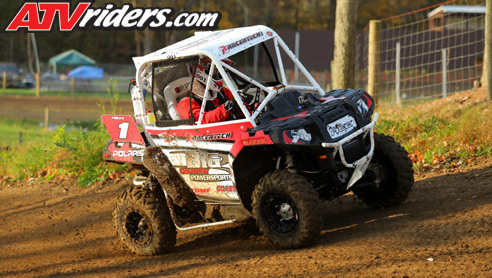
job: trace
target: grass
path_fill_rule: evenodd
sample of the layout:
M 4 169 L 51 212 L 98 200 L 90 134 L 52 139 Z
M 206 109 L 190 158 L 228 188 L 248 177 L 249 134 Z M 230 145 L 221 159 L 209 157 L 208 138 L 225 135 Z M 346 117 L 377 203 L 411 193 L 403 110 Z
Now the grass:
M 0 178 L 12 182 L 17 182 L 32 177 L 42 180 L 49 180 L 55 177 L 73 176 L 77 178 L 79 186 L 87 186 L 97 181 L 104 180 L 113 173 L 125 171 L 129 165 L 122 165 L 106 163 L 102 161 L 102 152 L 107 141 L 110 137 L 105 128 L 100 121 L 92 124 L 75 124 L 60 126 L 56 132 L 48 133 L 41 130 L 36 122 L 24 120 L 23 121 L 3 120 L 0 124 L 0 132 L 5 131 L 6 136 L 2 136 L 2 140 L 10 147 L 0 149 Z M 111 110 L 115 113 L 119 96 L 117 82 L 109 82 L 105 97 L 110 98 Z M 15 142 L 19 131 L 25 132 L 26 140 L 33 139 L 22 146 Z M 101 114 L 107 113 L 103 102 L 101 102 Z
M 426 104 L 417 106 L 398 109 L 387 107 L 380 107 L 381 119 L 375 128 L 377 132 L 393 135 L 407 150 L 417 169 L 454 167 L 474 158 L 481 156 L 490 157 L 492 152 L 492 102 L 487 102 L 484 98 L 460 103 L 459 95 L 446 101 L 437 100 L 435 105 L 430 104 L 426 110 Z
M 73 176 L 77 177 L 79 186 L 87 186 L 97 181 L 103 180 L 114 171 L 121 171 L 126 169 L 127 165 L 119 165 L 104 163 L 102 160 L 102 151 L 109 137 L 105 129 L 97 122 L 91 130 L 87 130 L 81 127 L 68 129 L 66 126 L 60 126 L 47 143 L 36 143 L 30 142 L 27 146 L 15 147 L 9 150 L 2 150 L 0 153 L 0 175 L 6 176 L 13 182 L 21 181 L 29 177 L 35 177 L 39 180 L 50 179 L 56 176 Z
M 22 120 L 4 119 L 0 119 L 0 134 L 3 134 L 0 138 L 0 147 L 16 147 L 20 145 L 29 143 L 33 144 L 42 143 L 48 143 L 51 139 L 52 133 L 45 131 L 38 121 L 30 120 Z
M 103 98 L 112 98 L 108 94 L 101 89 L 101 92 L 76 92 L 73 94 L 68 91 L 41 91 L 39 95 L 43 96 L 70 97 L 80 97 Z M 0 95 L 24 96 L 35 96 L 36 94 L 34 89 L 26 89 L 9 88 L 5 89 L 0 89 Z M 130 94 L 122 94 L 123 97 L 130 99 Z

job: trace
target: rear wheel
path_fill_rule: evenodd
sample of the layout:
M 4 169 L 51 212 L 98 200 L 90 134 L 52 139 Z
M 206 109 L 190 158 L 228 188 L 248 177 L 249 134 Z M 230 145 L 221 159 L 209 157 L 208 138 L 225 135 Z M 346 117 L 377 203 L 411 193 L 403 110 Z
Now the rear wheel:
M 139 255 L 153 255 L 168 252 L 173 248 L 176 242 L 176 230 L 164 198 L 156 192 L 151 191 L 148 187 L 140 186 L 131 186 L 123 191 L 118 198 L 113 215 L 113 219 L 120 239 L 130 250 Z
M 413 186 L 414 182 L 412 163 L 408 156 L 408 154 L 404 148 L 390 136 L 382 134 L 374 133 L 375 147 L 374 156 L 371 162 L 371 167 L 377 169 L 380 182 L 371 184 L 360 184 L 354 187 L 354 194 L 368 205 L 377 208 L 388 207 L 396 205 L 406 200 Z
M 282 248 L 295 248 L 305 246 L 313 243 L 318 236 L 322 227 L 321 204 L 317 194 L 312 185 L 302 176 L 284 170 L 270 173 L 264 176 L 256 187 L 252 195 L 252 199 L 253 214 L 258 227 L 263 234 L 269 238 L 272 243 Z

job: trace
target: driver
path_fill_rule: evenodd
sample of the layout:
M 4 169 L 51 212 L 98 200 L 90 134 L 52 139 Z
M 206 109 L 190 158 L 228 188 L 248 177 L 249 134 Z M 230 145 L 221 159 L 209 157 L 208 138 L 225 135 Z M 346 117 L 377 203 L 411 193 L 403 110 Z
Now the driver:
M 223 86 L 223 80 L 217 79 L 212 79 L 209 92 L 206 100 L 204 100 L 205 90 L 205 83 L 208 77 L 208 74 L 206 74 L 203 66 L 199 64 L 197 67 L 193 84 L 192 96 L 183 98 L 177 105 L 176 108 L 181 118 L 186 119 L 191 118 L 190 107 L 196 121 L 199 119 L 202 102 L 206 101 L 202 124 L 212 123 L 235 119 L 234 115 L 232 112 L 236 105 L 231 91 Z

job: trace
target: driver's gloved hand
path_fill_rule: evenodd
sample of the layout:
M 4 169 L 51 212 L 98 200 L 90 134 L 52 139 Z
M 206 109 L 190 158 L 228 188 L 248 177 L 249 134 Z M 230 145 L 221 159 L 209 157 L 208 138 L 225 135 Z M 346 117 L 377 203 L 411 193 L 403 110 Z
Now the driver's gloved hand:
M 228 118 L 228 120 L 233 120 L 237 119 L 236 115 L 237 107 L 237 103 L 233 100 L 227 100 L 224 104 L 224 108 L 228 111 L 230 112 Z
M 234 100 L 227 100 L 224 104 L 224 108 L 228 111 L 233 111 L 236 105 L 235 104 Z

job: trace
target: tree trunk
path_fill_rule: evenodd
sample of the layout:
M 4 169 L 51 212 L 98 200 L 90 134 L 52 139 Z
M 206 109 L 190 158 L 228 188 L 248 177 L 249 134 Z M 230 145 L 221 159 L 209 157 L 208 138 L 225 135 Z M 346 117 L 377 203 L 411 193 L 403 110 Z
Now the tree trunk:
M 357 16 L 358 0 L 338 0 L 336 7 L 335 38 L 334 63 L 334 68 L 332 68 L 333 84 L 333 89 L 342 88 L 342 89 L 354 87 L 355 55 L 356 20 Z

